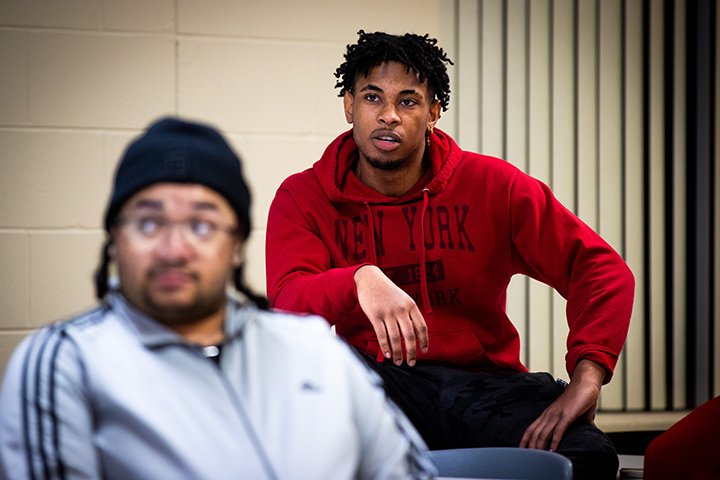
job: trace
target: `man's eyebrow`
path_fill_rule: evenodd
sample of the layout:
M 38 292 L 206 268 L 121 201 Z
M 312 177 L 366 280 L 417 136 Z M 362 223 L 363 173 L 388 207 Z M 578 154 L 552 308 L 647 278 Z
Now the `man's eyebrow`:
M 194 210 L 207 211 L 218 211 L 219 209 L 218 205 L 212 202 L 203 201 L 193 202 L 192 207 Z
M 137 209 L 144 208 L 159 210 L 163 210 L 163 203 L 161 200 L 149 199 L 141 199 L 132 207 Z
M 383 89 L 373 84 L 369 84 L 360 89 L 361 93 L 363 91 L 369 90 L 383 93 Z M 405 89 L 400 92 L 400 94 L 405 95 L 412 95 L 419 94 L 419 92 L 415 89 Z
M 379 87 L 375 85 L 371 84 L 369 84 L 360 89 L 360 91 L 370 90 L 374 91 L 383 92 L 383 90 Z

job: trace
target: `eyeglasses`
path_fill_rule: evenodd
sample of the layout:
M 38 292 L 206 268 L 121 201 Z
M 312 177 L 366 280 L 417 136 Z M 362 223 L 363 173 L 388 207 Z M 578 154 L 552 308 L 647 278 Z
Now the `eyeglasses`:
M 159 216 L 140 216 L 127 218 L 119 217 L 116 223 L 121 226 L 129 226 L 129 231 L 139 239 L 146 241 L 157 241 L 169 232 L 173 227 L 178 227 L 184 239 L 193 245 L 206 244 L 210 243 L 217 238 L 219 233 L 236 234 L 239 230 L 237 226 L 218 223 L 207 219 L 195 218 L 175 221 Z

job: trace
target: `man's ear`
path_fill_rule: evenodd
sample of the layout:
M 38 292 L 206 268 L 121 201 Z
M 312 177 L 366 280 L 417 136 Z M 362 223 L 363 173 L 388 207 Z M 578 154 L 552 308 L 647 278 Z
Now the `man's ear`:
M 428 129 L 432 131 L 435 127 L 441 115 L 441 104 L 439 100 L 432 101 L 430 108 L 430 114 L 428 124 Z
M 245 257 L 244 252 L 244 247 L 242 242 L 238 242 L 234 249 L 232 260 L 233 268 L 237 268 L 243 265 Z
M 353 121 L 353 114 L 354 96 L 351 92 L 347 91 L 344 94 L 343 99 L 344 111 L 347 123 L 352 125 Z
M 111 260 L 116 260 L 117 251 L 116 247 L 117 243 L 117 237 L 118 231 L 117 226 L 114 225 L 110 227 L 108 234 L 108 255 Z

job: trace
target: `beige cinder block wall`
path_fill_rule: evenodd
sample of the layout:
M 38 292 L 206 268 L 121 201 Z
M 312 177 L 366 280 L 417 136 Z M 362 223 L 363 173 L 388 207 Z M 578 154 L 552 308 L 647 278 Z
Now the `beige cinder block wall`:
M 213 123 L 226 134 L 244 159 L 245 170 L 254 191 L 254 227 L 248 247 L 247 279 L 258 291 L 265 291 L 264 238 L 268 206 L 278 185 L 289 173 L 309 167 L 335 135 L 346 128 L 333 77 L 347 43 L 355 42 L 357 30 L 430 33 L 453 55 L 454 2 L 443 0 L 351 1 L 237 0 L 60 0 L 0 0 L 0 292 L 0 372 L 17 343 L 35 328 L 95 304 L 91 276 L 96 265 L 103 236 L 101 221 L 115 164 L 126 144 L 155 118 L 171 113 Z M 453 133 L 452 117 L 448 111 L 440 126 Z

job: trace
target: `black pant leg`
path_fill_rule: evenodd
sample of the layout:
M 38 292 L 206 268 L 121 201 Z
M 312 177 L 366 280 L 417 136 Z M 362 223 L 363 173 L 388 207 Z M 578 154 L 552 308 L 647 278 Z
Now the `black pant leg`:
M 505 375 L 467 373 L 447 377 L 441 389 L 440 407 L 449 413 L 446 429 L 457 432 L 448 448 L 502 446 L 518 447 L 525 430 L 564 390 L 551 375 L 544 373 L 521 373 Z M 615 479 L 618 467 L 618 458 L 612 442 L 603 432 L 586 421 L 580 419 L 568 428 L 556 452 L 567 456 L 573 463 L 575 479 Z
M 494 374 L 464 371 L 439 365 L 420 364 L 414 367 L 397 366 L 390 362 L 380 362 L 363 355 L 369 366 L 381 376 L 387 394 L 405 413 L 431 449 L 478 447 L 517 447 L 526 429 L 564 390 L 549 373 L 528 373 Z M 578 420 L 566 431 L 557 451 L 572 460 L 575 480 L 615 480 L 618 467 L 618 459 L 613 444 L 604 433 L 586 421 Z
M 398 367 L 391 362 L 378 362 L 372 358 L 361 354 L 362 357 L 373 370 L 379 374 L 383 381 L 385 391 L 387 395 L 405 414 L 423 438 L 430 449 L 438 449 L 445 448 L 445 442 L 442 436 L 442 423 L 440 419 L 440 408 L 438 402 L 438 390 L 440 383 L 433 373 L 432 368 L 423 366 L 409 367 L 404 364 Z

